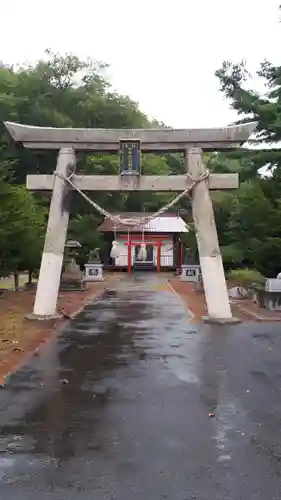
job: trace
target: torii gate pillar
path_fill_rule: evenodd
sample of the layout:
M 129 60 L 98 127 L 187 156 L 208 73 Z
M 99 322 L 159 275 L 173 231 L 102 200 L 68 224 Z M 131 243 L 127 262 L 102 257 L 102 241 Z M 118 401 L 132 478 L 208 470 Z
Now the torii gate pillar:
M 67 182 L 58 176 L 54 176 L 54 181 L 47 228 L 43 253 L 42 258 L 34 307 L 33 314 L 29 315 L 29 320 L 33 317 L 37 319 L 54 319 L 61 316 L 57 311 L 57 304 L 63 260 L 69 217 L 70 199 L 71 191 Z M 56 172 L 67 178 L 75 169 L 75 154 L 73 148 L 63 148 L 59 151 Z
M 192 191 L 192 210 L 197 242 L 204 287 L 208 313 L 208 317 L 204 318 L 204 322 L 217 323 L 235 323 L 239 321 L 232 316 L 222 260 L 219 245 L 212 203 L 208 186 L 208 181 L 207 179 L 196 184 Z M 203 158 L 203 151 L 199 148 L 190 148 L 185 154 L 187 170 L 194 180 L 198 179 L 205 170 Z

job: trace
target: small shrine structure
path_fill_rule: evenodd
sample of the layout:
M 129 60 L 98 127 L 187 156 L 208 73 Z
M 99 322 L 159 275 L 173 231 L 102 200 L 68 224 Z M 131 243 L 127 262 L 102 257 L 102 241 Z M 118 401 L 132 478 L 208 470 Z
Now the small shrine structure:
M 99 228 L 99 231 L 103 233 L 108 245 L 108 252 L 106 259 L 105 266 L 113 269 L 126 270 L 129 274 L 133 270 L 147 270 L 155 271 L 181 269 L 182 261 L 182 248 L 181 235 L 188 232 L 188 227 L 182 218 L 174 213 L 167 212 L 147 222 L 141 229 L 136 224 L 136 227 L 126 225 L 126 220 L 136 218 L 136 222 L 143 215 L 143 213 L 129 213 L 115 214 L 124 219 L 124 223 L 116 227 L 111 219 L 106 218 Z M 110 258 L 110 250 L 113 240 L 117 242 L 119 250 L 117 258 Z M 146 247 L 146 252 L 145 259 L 138 259 L 140 247 L 143 242 Z M 146 212 L 145 216 L 150 216 Z

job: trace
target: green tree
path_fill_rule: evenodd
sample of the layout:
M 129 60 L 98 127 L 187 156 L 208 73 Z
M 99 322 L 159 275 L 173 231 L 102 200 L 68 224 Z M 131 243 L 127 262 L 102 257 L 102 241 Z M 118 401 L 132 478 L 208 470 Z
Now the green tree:
M 45 220 L 45 210 L 37 204 L 32 195 L 23 186 L 12 186 L 3 182 L 1 187 L 0 206 L 0 258 L 2 273 L 8 274 L 13 273 L 15 278 L 15 289 L 18 289 L 18 276 L 21 271 L 32 271 L 38 268 L 40 260 L 40 255 L 42 250 Z
M 281 233 L 280 229 L 281 213 L 281 175 L 280 171 L 281 161 L 281 151 L 278 145 L 281 135 L 281 66 L 274 65 L 267 61 L 261 63 L 257 75 L 264 84 L 264 92 L 260 93 L 251 88 L 251 76 L 244 62 L 235 63 L 228 61 L 224 61 L 221 68 L 215 73 L 220 83 L 220 89 L 229 101 L 232 108 L 237 111 L 239 118 L 238 123 L 257 120 L 257 132 L 251 142 L 255 145 L 259 145 L 259 149 L 242 150 L 226 155 L 238 160 L 240 166 L 238 171 L 243 181 L 253 180 L 242 185 L 238 193 L 225 210 L 230 212 L 226 217 L 226 244 L 223 250 L 226 259 L 230 265 L 237 263 L 243 266 L 254 266 L 266 275 L 273 276 L 280 271 L 280 255 Z M 271 172 L 269 176 L 262 178 L 259 169 L 266 166 Z
M 273 146 L 281 140 L 281 66 L 275 66 L 268 61 L 262 62 L 256 76 L 262 79 L 265 89 L 263 96 L 249 87 L 251 76 L 246 67 L 245 62 L 235 63 L 224 61 L 220 69 L 215 73 L 219 80 L 221 90 L 229 100 L 232 108 L 241 116 L 240 123 L 251 121 L 257 121 L 257 132 L 256 137 L 251 141 L 255 144 L 269 144 Z M 261 166 L 266 163 L 273 167 L 281 162 L 281 150 L 273 147 L 271 150 L 262 150 L 252 153 L 253 160 L 258 162 Z
M 61 55 L 47 51 L 45 61 L 41 60 L 34 65 L 27 65 L 23 67 L 12 67 L 4 66 L 0 68 L 0 162 L 10 162 L 13 179 L 8 182 L 19 185 L 25 184 L 26 173 L 50 173 L 54 170 L 56 162 L 56 153 L 33 153 L 16 147 L 7 135 L 2 120 L 13 121 L 34 125 L 60 127 L 73 127 L 138 128 L 154 126 L 139 109 L 138 105 L 128 97 L 114 92 L 106 78 L 106 65 L 92 60 L 84 61 L 71 54 Z M 31 260 L 36 261 L 37 251 L 37 224 L 30 224 L 28 207 L 43 205 L 48 210 L 49 197 L 44 197 L 39 204 L 31 194 L 25 193 L 28 208 L 24 206 L 22 191 L 15 186 L 0 202 L 2 222 L 7 238 L 3 236 L 0 243 L 3 265 L 16 270 L 27 265 L 27 258 L 31 256 L 31 251 L 25 256 L 19 253 L 17 247 L 19 238 L 34 238 L 34 250 L 35 254 Z M 74 195 L 69 233 L 75 234 L 85 245 L 85 252 L 101 238 L 97 234 L 93 237 L 102 218 L 82 199 Z M 86 156 L 82 154 L 78 156 L 78 171 L 95 174 L 107 174 L 118 173 L 119 168 L 118 158 L 110 156 Z M 129 195 L 120 193 L 91 193 L 97 202 L 111 211 L 124 210 L 130 205 Z M 151 158 L 152 171 L 159 172 L 159 160 Z M 88 216 L 90 210 L 92 215 Z M 31 248 L 30 243 L 27 248 Z

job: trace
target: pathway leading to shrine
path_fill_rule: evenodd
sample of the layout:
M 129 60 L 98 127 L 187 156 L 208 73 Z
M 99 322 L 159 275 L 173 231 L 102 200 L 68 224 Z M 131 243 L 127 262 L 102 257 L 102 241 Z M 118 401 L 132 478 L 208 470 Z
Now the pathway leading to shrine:
M 87 307 L 56 339 L 51 341 L 18 372 L 11 377 L 0 393 L 0 498 L 7 500 L 89 500 L 163 500 L 223 500 L 280 499 L 281 483 L 280 469 L 281 451 L 281 346 L 280 325 L 252 324 L 225 327 L 201 326 L 192 324 L 185 307 L 166 285 L 163 277 L 152 275 L 136 275 L 132 280 L 126 279 L 118 283 L 100 299 Z

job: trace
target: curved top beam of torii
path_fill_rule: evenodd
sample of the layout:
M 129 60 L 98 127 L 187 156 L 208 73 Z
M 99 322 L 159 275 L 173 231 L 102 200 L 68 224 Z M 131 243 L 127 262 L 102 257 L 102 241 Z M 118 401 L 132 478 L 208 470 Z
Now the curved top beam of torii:
M 94 128 L 90 129 L 78 128 L 60 128 L 29 126 L 11 122 L 4 122 L 6 128 L 14 141 L 23 144 L 24 147 L 37 150 L 52 149 L 58 150 L 62 148 L 72 148 L 77 151 L 91 151 L 98 152 L 102 151 L 115 152 L 119 151 L 119 140 L 141 140 L 141 150 L 153 152 L 162 151 L 183 151 L 192 147 L 202 148 L 206 151 L 210 151 L 235 149 L 247 141 L 256 128 L 257 123 L 253 122 L 221 128 L 195 129 L 174 129 L 170 128 L 160 129 L 102 129 Z

